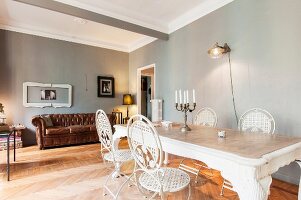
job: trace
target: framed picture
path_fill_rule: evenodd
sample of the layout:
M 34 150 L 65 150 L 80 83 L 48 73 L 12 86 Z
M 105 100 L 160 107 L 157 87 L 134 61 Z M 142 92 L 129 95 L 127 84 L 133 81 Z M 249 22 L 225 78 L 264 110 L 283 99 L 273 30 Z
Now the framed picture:
M 41 90 L 41 100 L 56 100 L 56 90 Z
M 114 79 L 115 78 L 111 77 L 98 76 L 97 80 L 98 86 L 98 97 L 108 97 L 113 98 L 115 96 L 114 85 Z

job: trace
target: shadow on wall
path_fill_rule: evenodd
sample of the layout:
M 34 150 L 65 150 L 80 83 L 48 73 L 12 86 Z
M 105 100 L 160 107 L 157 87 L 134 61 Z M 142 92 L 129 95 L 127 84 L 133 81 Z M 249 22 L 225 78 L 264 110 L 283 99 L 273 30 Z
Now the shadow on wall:
M 12 89 L 12 81 L 10 78 L 12 73 L 12 69 L 11 69 L 8 57 L 8 52 L 7 48 L 8 44 L 7 39 L 8 35 L 7 32 L 1 31 L 0 32 L 0 70 L 1 68 L 0 77 L 1 82 L 0 87 L 0 103 L 2 103 L 3 104 L 5 113 L 8 120 L 7 123 L 11 123 L 12 115 L 10 114 L 11 112 L 10 103 L 9 105 L 9 100 L 12 94 L 11 95 Z

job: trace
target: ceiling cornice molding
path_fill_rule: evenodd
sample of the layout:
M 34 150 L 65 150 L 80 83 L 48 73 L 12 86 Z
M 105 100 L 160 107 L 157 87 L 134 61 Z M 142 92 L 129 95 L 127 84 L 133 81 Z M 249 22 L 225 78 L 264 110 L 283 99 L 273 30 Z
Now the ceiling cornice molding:
M 122 20 L 109 16 L 97 13 L 68 4 L 59 2 L 60 1 L 38 0 L 14 0 L 14 1 L 34 6 L 46 9 L 65 14 L 77 17 L 96 22 L 97 23 L 103 24 L 122 29 L 140 34 L 145 35 L 152 37 L 158 38 L 164 40 L 168 40 L 169 36 L 168 34 L 152 29 L 142 26 L 126 21 Z
M 206 15 L 230 3 L 235 0 L 207 0 L 201 4 L 188 12 L 179 17 L 170 23 L 169 24 L 168 31 L 169 29 L 169 34 L 189 24 Z
M 49 32 L 40 30 L 34 27 L 26 27 L 19 24 L 17 26 L 16 24 L 12 25 L 6 25 L 9 24 L 2 21 L 0 21 L 0 29 L 16 32 L 32 35 L 44 37 L 54 39 L 70 42 L 87 45 L 92 46 L 109 49 L 124 52 L 129 53 L 129 47 L 125 45 L 120 45 L 103 41 L 94 41 L 90 39 L 80 37 L 76 37 L 68 35 L 63 33 L 53 32 L 54 31 Z
M 115 18 L 121 20 L 136 24 L 142 26 L 159 31 L 164 33 L 168 33 L 169 31 L 167 26 L 162 24 L 159 23 L 161 22 L 148 18 L 143 18 L 143 20 L 139 20 L 125 15 L 122 15 L 98 8 L 99 7 L 89 5 L 78 1 L 76 0 L 52 0 L 58 2 L 74 6 L 78 8 L 79 8 L 90 11 L 100 14 Z M 138 17 L 142 17 L 144 16 L 140 16 Z
M 136 50 L 158 39 L 156 38 L 149 37 L 145 37 L 133 43 L 129 46 L 129 52 L 135 51 Z
M 83 9 L 91 11 L 96 13 L 105 15 L 129 22 L 152 29 L 166 33 L 170 34 L 179 29 L 206 15 L 230 3 L 235 0 L 207 0 L 198 6 L 177 18 L 167 25 L 166 27 L 158 22 L 154 20 L 150 21 L 150 18 L 145 20 L 152 23 L 147 23 L 144 21 L 139 20 L 123 15 L 118 15 L 118 14 L 103 10 L 78 1 L 76 0 L 53 0 L 58 2 L 63 3 L 77 7 Z

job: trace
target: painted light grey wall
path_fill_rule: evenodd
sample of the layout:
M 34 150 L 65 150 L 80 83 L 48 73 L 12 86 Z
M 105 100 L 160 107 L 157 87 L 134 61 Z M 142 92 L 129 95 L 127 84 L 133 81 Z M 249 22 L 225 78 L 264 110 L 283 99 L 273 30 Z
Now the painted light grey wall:
M 128 92 L 128 75 L 129 55 L 126 53 L 94 47 L 35 36 L 0 30 L 0 101 L 5 107 L 5 111 L 7 115 L 9 123 L 23 123 L 29 128 L 23 136 L 23 140 L 25 145 L 35 144 L 35 139 L 34 128 L 31 124 L 31 119 L 34 115 L 46 113 L 77 113 L 94 112 L 98 109 L 101 108 L 110 113 L 115 106 L 122 104 L 122 94 Z M 22 100 L 23 96 L 22 91 L 22 85 L 25 81 L 47 83 L 71 84 L 73 87 L 73 106 L 70 108 L 27 108 L 23 107 Z M 115 79 L 115 98 L 97 98 L 97 75 L 113 76 Z M 87 85 L 88 91 L 86 91 L 86 84 L 85 73 L 87 76 Z
M 231 53 L 235 95 L 237 104 L 238 116 L 242 115 L 244 111 L 254 107 L 266 108 L 274 117 L 276 122 L 276 132 L 301 137 L 300 103 L 301 97 L 301 73 L 300 58 L 301 51 L 299 47 L 301 43 L 300 37 L 301 33 L 300 23 L 301 15 L 301 2 L 297 0 L 286 1 L 280 0 L 237 0 L 192 23 L 170 35 L 170 41 L 158 40 L 131 53 L 129 60 L 129 88 L 131 93 L 136 93 L 136 69 L 140 67 L 155 63 L 157 68 L 156 81 L 157 98 L 164 98 L 164 120 L 183 121 L 182 113 L 176 111 L 174 107 L 174 90 L 179 89 L 196 89 L 197 101 L 197 110 L 205 106 L 212 107 L 218 115 L 218 127 L 237 128 L 236 124 L 232 104 L 227 56 L 217 60 L 208 58 L 207 51 L 215 42 L 228 43 L 232 49 Z M 295 163 L 280 169 L 275 177 L 295 183 L 299 183 L 300 169 Z

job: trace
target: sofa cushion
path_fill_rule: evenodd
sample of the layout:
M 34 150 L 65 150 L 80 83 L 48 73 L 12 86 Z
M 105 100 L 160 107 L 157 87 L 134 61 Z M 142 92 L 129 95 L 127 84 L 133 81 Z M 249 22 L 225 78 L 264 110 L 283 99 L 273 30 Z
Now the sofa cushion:
M 75 134 L 78 133 L 88 132 L 90 131 L 90 127 L 81 125 L 72 125 L 74 126 L 69 126 L 70 130 L 70 133 L 74 134 L 75 132 Z
M 94 132 L 98 131 L 96 130 L 96 126 L 94 125 L 85 125 L 90 128 L 88 129 L 93 132 Z
M 46 135 L 57 135 L 68 134 L 70 133 L 70 129 L 67 127 L 48 127 L 50 128 L 46 128 Z
M 53 125 L 53 123 L 49 115 L 42 115 L 41 117 L 45 122 L 46 127 L 52 127 Z

